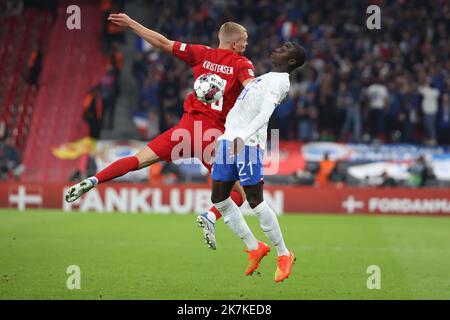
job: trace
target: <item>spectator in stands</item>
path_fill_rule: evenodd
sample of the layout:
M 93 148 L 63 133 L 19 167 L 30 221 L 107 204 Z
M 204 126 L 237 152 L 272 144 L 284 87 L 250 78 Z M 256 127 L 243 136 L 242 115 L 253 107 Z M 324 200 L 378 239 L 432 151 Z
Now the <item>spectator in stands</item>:
M 113 69 L 116 74 L 117 79 L 123 69 L 124 60 L 123 59 L 123 55 L 120 50 L 119 43 L 115 41 L 112 44 L 111 50 L 109 58 L 110 58 L 110 63 Z
M 30 55 L 28 62 L 29 75 L 28 76 L 28 83 L 32 85 L 37 86 L 39 85 L 39 78 L 41 70 L 42 64 L 42 53 L 41 49 L 37 44 L 33 49 Z
M 434 174 L 432 168 L 429 167 L 424 156 L 419 156 L 414 162 L 409 169 L 410 177 L 409 185 L 415 187 L 425 187 L 432 178 L 434 178 Z
M 330 159 L 329 154 L 325 152 L 323 160 L 320 162 L 319 166 L 319 170 L 316 177 L 316 185 L 320 187 L 329 185 L 331 175 L 336 166 L 336 161 Z
M 140 96 L 140 104 L 142 107 L 143 111 L 148 111 L 152 109 L 155 110 L 160 110 L 160 87 L 161 83 L 150 77 L 147 77 L 145 80 L 144 85 L 141 91 Z M 161 97 L 164 99 L 164 96 Z
M 316 135 L 317 127 L 317 108 L 314 104 L 314 93 L 311 91 L 306 94 L 307 95 L 296 97 L 296 113 L 298 128 L 298 139 L 304 142 L 308 142 L 314 139 Z
M 87 123 L 89 127 L 89 136 L 95 139 L 99 139 L 102 126 L 103 118 L 103 102 L 100 84 L 91 89 L 88 94 L 83 101 L 83 118 Z
M 336 187 L 340 188 L 345 186 L 347 182 L 347 171 L 345 165 L 343 161 L 336 161 L 336 164 L 330 176 L 330 180 L 334 183 Z
M 441 106 L 438 117 L 438 129 L 439 143 L 440 143 L 448 145 L 450 144 L 450 93 L 446 93 L 442 95 L 442 101 Z
M 116 97 L 120 95 L 121 90 L 120 83 L 120 75 L 123 69 L 124 64 L 124 60 L 122 52 L 120 51 L 119 44 L 117 41 L 113 41 L 111 47 L 110 54 L 109 52 L 109 57 L 110 65 L 114 74 L 114 87 L 115 95 Z
M 398 141 L 401 135 L 400 130 L 399 114 L 400 112 L 402 100 L 401 94 L 399 89 L 400 85 L 399 79 L 394 79 L 393 81 L 389 82 L 388 86 L 389 96 L 388 100 L 388 104 L 385 115 L 384 121 L 385 125 L 384 130 L 384 134 L 387 142 L 392 141 Z
M 292 118 L 294 110 L 294 100 L 289 94 L 284 101 L 275 109 L 272 119 L 275 128 L 279 130 L 279 136 L 281 140 L 289 140 L 290 125 L 291 123 L 290 119 Z
M 386 171 L 384 171 L 381 176 L 381 183 L 377 186 L 382 187 L 395 187 L 398 185 L 397 181 L 390 176 L 388 174 Z
M 182 101 L 180 101 L 179 96 L 180 85 L 176 78 L 176 73 L 172 71 L 168 71 L 166 75 L 161 82 L 161 89 L 159 90 L 159 94 L 158 98 L 160 102 L 162 109 L 162 113 L 170 113 L 182 115 L 179 112 L 178 108 Z
M 369 187 L 379 186 L 382 183 L 381 176 L 374 176 L 366 175 L 363 180 L 361 180 L 360 186 Z
M 93 175 L 97 172 L 97 167 L 95 157 L 93 153 L 88 153 L 90 154 L 85 154 L 81 156 L 78 160 L 78 167 L 72 173 L 69 178 L 69 181 L 78 181 L 86 178 Z
M 322 80 L 319 86 L 319 120 L 323 127 L 330 129 L 329 133 L 337 131 L 335 127 L 339 124 L 335 120 L 335 101 L 336 97 L 335 94 L 336 90 L 335 85 L 335 72 L 333 66 L 329 65 L 324 72 Z
M 19 151 L 14 143 L 13 136 L 8 136 L 4 140 L 0 140 L 0 180 L 19 179 L 24 170 L 24 167 L 21 163 L 21 156 Z
M 427 135 L 427 142 L 431 145 L 435 145 L 437 140 L 436 121 L 437 114 L 438 110 L 438 101 L 440 93 L 437 88 L 432 87 L 432 82 L 431 78 L 428 78 L 424 85 L 419 86 L 419 91 L 422 96 L 422 109 L 424 116 L 424 122 Z
M 401 93 L 401 107 L 399 113 L 398 119 L 401 130 L 401 141 L 405 143 L 416 143 L 416 137 L 417 128 L 419 123 L 420 105 L 420 97 L 418 94 L 414 93 L 409 82 L 405 81 L 404 85 L 402 86 Z
M 117 94 L 116 86 L 117 81 L 116 74 L 112 65 L 109 65 L 106 70 L 106 71 L 100 80 L 99 87 L 99 91 L 101 95 L 102 99 L 102 108 L 104 116 L 101 117 L 105 119 L 106 129 L 113 129 L 113 123 L 115 115 L 116 100 Z
M 380 135 L 383 131 L 384 127 L 383 121 L 386 108 L 388 104 L 388 100 L 389 94 L 387 87 L 383 83 L 383 81 L 379 80 L 374 82 L 366 89 L 366 93 L 369 110 L 369 119 L 370 134 L 373 141 L 379 139 Z
M 383 4 L 383 15 L 390 19 L 383 27 L 382 34 L 375 32 L 367 32 L 361 26 L 361 16 L 356 12 L 364 12 L 371 1 L 354 2 L 349 0 L 320 2 L 293 0 L 284 2 L 254 1 L 231 2 L 215 1 L 202 3 L 201 10 L 178 0 L 156 0 L 151 2 L 152 8 L 160 12 L 155 23 L 156 29 L 178 40 L 193 43 L 213 43 L 216 37 L 208 26 L 216 21 L 218 16 L 240 22 L 249 29 L 249 45 L 245 54 L 255 62 L 255 73 L 260 74 L 270 71 L 270 60 L 261 52 L 269 52 L 285 39 L 292 39 L 303 43 L 309 53 L 308 64 L 292 77 L 291 94 L 300 89 L 300 97 L 304 97 L 310 90 L 315 95 L 313 100 L 299 106 L 294 100 L 293 116 L 285 119 L 284 127 L 288 129 L 288 133 L 283 132 L 283 137 L 306 136 L 307 129 L 300 130 L 300 118 L 303 129 L 308 121 L 302 110 L 307 105 L 317 107 L 317 128 L 321 139 L 326 139 L 328 133 L 334 133 L 328 137 L 335 139 L 348 130 L 342 130 L 346 112 L 339 117 L 336 94 L 341 83 L 347 83 L 351 92 L 356 88 L 364 93 L 360 97 L 368 100 L 367 104 L 361 105 L 361 123 L 367 125 L 374 140 L 384 134 L 386 142 L 392 141 L 394 131 L 400 130 L 402 142 L 416 142 L 420 140 L 421 127 L 425 127 L 425 117 L 421 117 L 420 95 L 417 86 L 424 71 L 431 79 L 432 85 L 441 92 L 450 91 L 450 65 L 447 61 L 449 30 L 446 24 L 448 13 L 442 9 L 442 1 L 415 2 L 396 0 L 389 1 Z M 185 90 L 191 90 L 193 81 L 188 67 L 168 59 L 158 51 L 151 51 L 152 58 L 144 60 L 150 75 L 156 82 L 155 87 L 161 98 L 171 83 L 159 76 L 160 70 L 171 70 L 179 88 L 177 96 L 181 101 Z M 183 106 L 177 105 L 175 114 L 180 114 Z M 325 19 L 329 12 L 333 12 L 333 20 Z M 268 129 L 279 126 L 273 120 Z M 429 24 L 425 30 L 422 24 L 423 20 Z M 156 107 L 167 103 L 161 99 Z M 366 111 L 370 111 L 370 118 L 366 120 Z M 360 100 L 359 95 L 354 95 L 353 99 Z M 396 85 L 389 85 L 394 80 Z M 366 91 L 373 84 L 377 85 Z
M 143 89 L 144 80 L 148 72 L 146 63 L 144 60 L 144 54 L 140 52 L 138 52 L 135 57 L 133 61 L 132 68 L 132 73 L 136 81 L 139 92 Z
M 350 131 L 351 126 L 352 128 L 352 137 L 351 141 L 358 143 L 361 138 L 361 109 L 359 104 L 358 97 L 356 97 L 357 93 L 351 91 L 348 87 L 347 83 L 341 82 L 339 86 L 338 96 L 337 101 L 337 108 L 343 109 L 345 113 L 345 119 L 341 128 L 341 134 L 340 132 L 341 139 L 345 141 Z
M 0 118 L 0 141 L 4 140 L 6 137 L 7 130 L 6 125 L 6 121 L 5 123 L 4 119 Z

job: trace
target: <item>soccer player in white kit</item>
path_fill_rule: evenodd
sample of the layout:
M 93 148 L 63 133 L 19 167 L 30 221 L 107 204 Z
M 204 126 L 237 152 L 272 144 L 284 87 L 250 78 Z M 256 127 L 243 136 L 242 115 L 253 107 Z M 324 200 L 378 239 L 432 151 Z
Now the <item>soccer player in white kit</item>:
M 270 117 L 275 109 L 286 97 L 289 91 L 290 84 L 289 77 L 290 73 L 304 64 L 306 57 L 305 50 L 299 44 L 288 42 L 271 53 L 272 71 L 256 78 L 249 83 L 241 93 L 226 119 L 224 134 L 218 138 L 214 163 L 212 169 L 212 201 L 223 217 L 225 222 L 232 231 L 244 241 L 247 247 L 246 251 L 249 255 L 249 263 L 245 275 L 250 275 L 257 269 L 262 258 L 268 254 L 270 247 L 266 244 L 257 240 L 247 225 L 239 208 L 230 198 L 230 193 L 235 182 L 239 180 L 244 189 L 249 204 L 260 221 L 260 226 L 272 244 L 277 249 L 278 257 L 275 281 L 279 282 L 289 277 L 294 263 L 296 259 L 293 253 L 286 248 L 276 215 L 263 199 L 263 154 L 267 139 L 267 127 Z

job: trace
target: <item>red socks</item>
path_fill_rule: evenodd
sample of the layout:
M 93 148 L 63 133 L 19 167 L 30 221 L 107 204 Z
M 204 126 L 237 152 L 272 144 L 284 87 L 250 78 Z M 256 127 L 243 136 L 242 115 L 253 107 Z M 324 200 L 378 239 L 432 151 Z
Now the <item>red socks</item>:
M 131 171 L 137 170 L 139 167 L 139 160 L 134 156 L 123 158 L 118 160 L 99 172 L 95 176 L 99 183 L 106 182 L 118 177 L 122 176 Z M 236 191 L 232 191 L 230 195 L 231 198 L 236 204 L 239 208 L 243 204 L 244 200 L 241 194 Z M 221 216 L 220 212 L 213 206 L 209 211 L 213 212 L 218 220 Z
M 131 171 L 137 170 L 139 166 L 139 161 L 137 157 L 133 156 L 129 157 L 123 158 L 116 161 L 104 169 L 99 172 L 95 175 L 99 183 L 105 182 L 124 175 Z
M 239 207 L 243 204 L 244 200 L 241 194 L 242 193 L 240 193 L 236 191 L 231 191 L 230 197 L 236 204 Z M 210 208 L 209 211 L 213 212 L 216 217 L 216 219 L 220 219 L 221 215 L 222 216 L 218 210 L 214 207 L 214 206 Z

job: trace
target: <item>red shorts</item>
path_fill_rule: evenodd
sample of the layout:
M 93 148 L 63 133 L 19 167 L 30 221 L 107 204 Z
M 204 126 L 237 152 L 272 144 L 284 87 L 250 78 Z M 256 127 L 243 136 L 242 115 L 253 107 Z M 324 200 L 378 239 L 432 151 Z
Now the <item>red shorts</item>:
M 218 137 L 223 134 L 223 128 L 219 128 L 211 123 L 207 118 L 202 115 L 184 113 L 181 119 L 177 125 L 166 131 L 161 134 L 147 144 L 149 148 L 153 150 L 158 157 L 169 162 L 177 159 L 194 158 L 199 159 L 210 172 L 214 153 L 215 143 Z

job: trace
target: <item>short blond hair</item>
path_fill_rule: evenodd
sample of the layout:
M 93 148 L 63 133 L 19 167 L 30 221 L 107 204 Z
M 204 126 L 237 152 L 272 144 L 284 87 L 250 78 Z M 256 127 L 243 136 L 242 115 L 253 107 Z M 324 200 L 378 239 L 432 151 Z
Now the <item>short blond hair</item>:
M 242 33 L 247 33 L 247 29 L 243 26 L 237 23 L 233 22 L 226 22 L 220 27 L 218 36 L 221 43 L 230 42 L 232 42 L 237 40 L 244 34 Z

